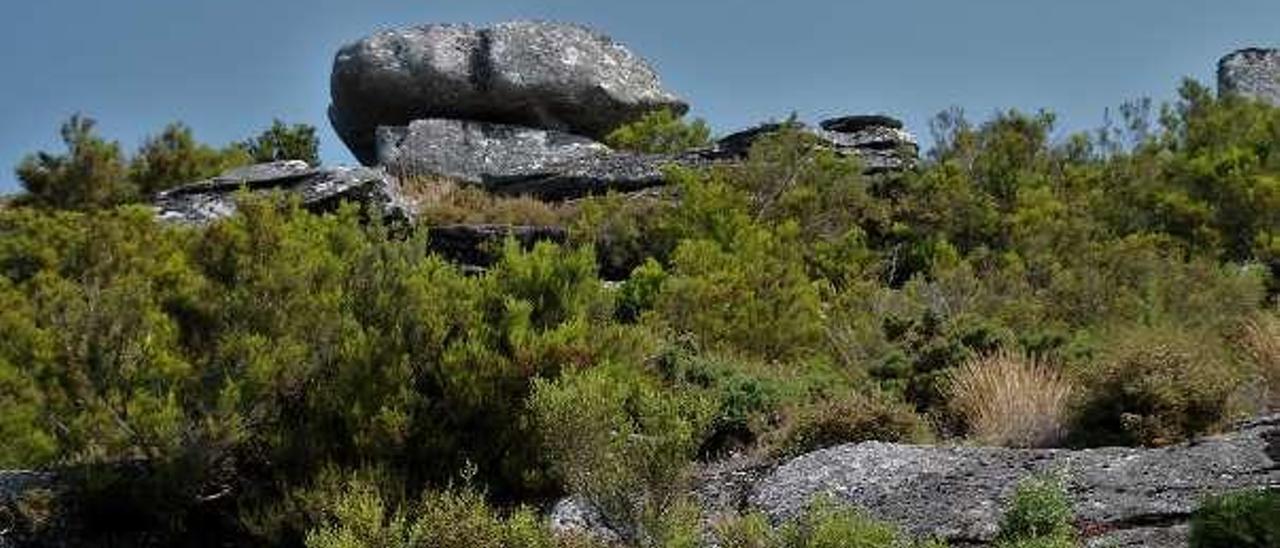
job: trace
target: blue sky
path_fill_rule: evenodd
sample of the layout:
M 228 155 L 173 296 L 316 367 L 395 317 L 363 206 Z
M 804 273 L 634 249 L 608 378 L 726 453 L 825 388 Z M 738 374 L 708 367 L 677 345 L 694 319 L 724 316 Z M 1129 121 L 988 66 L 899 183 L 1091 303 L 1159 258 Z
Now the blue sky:
M 1242 46 L 1280 46 L 1280 0 L 802 0 L 749 2 L 729 0 L 531 0 L 510 2 L 401 0 L 6 0 L 0 9 L 0 193 L 17 189 L 12 168 L 26 152 L 59 149 L 57 125 L 78 110 L 98 119 L 102 133 L 130 149 L 172 120 L 191 124 L 200 140 L 220 144 L 250 136 L 277 118 L 320 126 L 325 163 L 352 162 L 325 119 L 331 58 L 340 45 L 379 29 L 428 22 L 491 22 L 522 18 L 575 21 L 591 25 L 623 42 L 656 66 L 668 86 L 691 102 L 694 112 L 720 133 L 797 112 L 806 120 L 848 113 L 884 112 L 898 116 L 924 138 L 930 116 L 954 104 L 980 120 L 999 108 L 1050 109 L 1059 114 L 1061 133 L 1100 126 L 1105 109 L 1136 97 L 1170 98 L 1183 75 L 1211 83 L 1217 57 Z

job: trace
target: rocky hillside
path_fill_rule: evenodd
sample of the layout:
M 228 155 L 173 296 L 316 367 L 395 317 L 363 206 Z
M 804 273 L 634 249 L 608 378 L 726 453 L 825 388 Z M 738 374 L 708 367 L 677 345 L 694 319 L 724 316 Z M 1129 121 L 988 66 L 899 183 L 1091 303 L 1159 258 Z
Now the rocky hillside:
M 229 155 L 180 185 L 137 186 L 150 202 L 26 200 L 0 211 L 0 463 L 0 546 L 228 546 L 499 548 L 925 546 L 1188 546 L 1195 518 L 1231 496 L 1262 494 L 1261 504 L 1225 510 L 1227 529 L 1280 524 L 1280 384 L 1280 67 L 1277 50 L 1244 49 L 1220 61 L 1218 93 L 1188 81 L 1157 135 L 1084 134 L 1056 141 L 1053 115 L 1007 111 L 979 124 L 940 116 L 941 139 L 926 156 L 902 121 L 862 104 L 834 119 L 769 121 L 715 138 L 679 117 L 689 108 L 639 55 L 598 32 L 568 23 L 514 22 L 490 26 L 428 25 L 383 31 L 339 49 L 332 71 L 330 122 L 362 166 L 342 166 L 200 148 L 181 130 L 126 169 L 117 146 L 94 136 L 91 122 L 73 118 L 66 156 L 40 153 L 19 169 L 27 188 L 96 190 L 141 182 L 149 158 Z M 1023 505 L 1034 526 L 1009 522 L 1028 477 L 1061 491 Z M 652 150 L 617 137 L 629 131 L 662 137 Z

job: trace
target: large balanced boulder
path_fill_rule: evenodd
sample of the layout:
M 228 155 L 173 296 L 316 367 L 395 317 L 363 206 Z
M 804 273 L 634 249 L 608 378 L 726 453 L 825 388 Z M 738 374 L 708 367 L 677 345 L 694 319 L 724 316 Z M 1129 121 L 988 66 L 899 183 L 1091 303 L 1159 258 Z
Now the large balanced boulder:
M 1280 49 L 1269 49 L 1252 48 L 1236 51 L 1222 58 L 1218 66 L 1218 83 L 1220 95 L 1237 95 L 1265 101 L 1280 107 Z
M 645 61 L 608 37 L 578 25 L 542 22 L 509 22 L 482 29 L 468 25 L 436 24 L 380 32 L 342 48 L 336 55 L 332 73 L 330 119 L 335 129 L 360 162 L 371 166 L 377 159 L 374 134 L 379 126 L 407 126 L 412 120 L 434 118 L 465 119 L 558 130 L 599 139 L 616 128 L 654 110 L 666 108 L 681 114 L 688 109 L 683 101 L 663 88 L 657 75 Z
M 296 195 L 304 208 L 314 212 L 331 211 L 344 201 L 358 203 L 368 211 L 389 219 L 412 217 L 412 209 L 402 195 L 398 182 L 381 169 L 357 167 L 316 168 L 297 160 L 266 163 L 234 169 L 211 179 L 186 184 L 156 195 L 151 202 L 160 220 L 174 222 L 200 224 L 230 216 L 235 212 L 239 193 L 256 193 L 277 192 Z

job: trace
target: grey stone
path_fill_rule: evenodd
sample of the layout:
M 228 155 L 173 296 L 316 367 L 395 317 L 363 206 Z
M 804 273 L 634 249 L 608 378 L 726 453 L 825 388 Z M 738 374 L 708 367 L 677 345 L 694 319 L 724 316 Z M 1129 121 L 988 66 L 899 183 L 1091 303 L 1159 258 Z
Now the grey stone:
M 1111 448 L 1080 450 L 1018 450 L 998 448 L 909 446 L 874 442 L 841 446 L 811 453 L 786 462 L 749 489 L 746 507 L 761 510 L 776 521 L 795 516 L 820 494 L 863 508 L 875 517 L 896 523 L 920 537 L 937 536 L 956 544 L 989 543 L 997 533 L 1001 515 L 1019 480 L 1037 472 L 1063 475 L 1082 531 L 1099 533 L 1102 537 L 1088 539 L 1092 545 L 1109 539 L 1122 545 L 1185 546 L 1185 523 L 1203 497 L 1241 488 L 1280 487 L 1280 415 L 1253 421 L 1232 433 L 1163 449 Z M 742 488 L 727 485 L 702 488 L 715 492 Z M 733 496 L 721 494 L 717 498 L 733 500 Z
M 296 194 L 306 209 L 317 212 L 330 211 L 343 201 L 354 201 L 387 218 L 409 218 L 413 213 L 401 194 L 398 182 L 380 169 L 357 167 L 336 167 L 314 168 L 301 161 L 284 161 L 255 165 L 232 170 L 212 179 L 191 183 L 157 194 L 152 202 L 158 218 L 163 221 L 198 224 L 206 223 L 232 215 L 236 211 L 236 195 L 242 190 L 252 193 L 277 191 Z
M 623 538 L 608 526 L 605 519 L 593 505 L 576 497 L 569 497 L 560 500 L 553 507 L 549 515 L 550 527 L 555 533 L 586 536 L 607 543 L 620 543 Z
M 1218 66 L 1218 85 L 1220 95 L 1235 94 L 1268 102 L 1274 105 L 1280 106 L 1280 49 L 1249 48 L 1234 52 L 1222 58 Z
M 915 136 L 901 128 L 901 123 L 893 119 L 878 115 L 868 116 L 850 116 L 821 122 L 820 127 L 824 128 L 831 127 L 837 130 L 811 128 L 797 122 L 792 122 L 798 130 L 814 137 L 819 144 L 840 155 L 856 157 L 861 160 L 869 173 L 900 171 L 913 168 L 918 156 L 918 145 Z M 748 155 L 751 148 L 760 137 L 782 130 L 786 124 L 780 123 L 767 123 L 728 135 L 718 140 L 714 147 L 700 153 L 707 158 L 717 160 L 740 160 Z
M 607 37 L 578 25 L 543 22 L 508 22 L 488 28 L 445 24 L 427 25 L 381 32 L 344 47 L 336 54 L 332 75 L 330 118 L 335 130 L 360 161 L 368 166 L 376 161 L 375 132 L 379 126 L 404 126 L 417 119 L 438 118 L 467 119 L 566 131 L 598 139 L 650 111 L 665 108 L 684 114 L 688 105 L 662 87 L 657 75 L 645 61 Z
M 383 127 L 379 129 L 378 147 L 380 160 L 391 172 L 408 175 L 441 176 L 482 186 L 488 191 L 505 195 L 527 195 L 546 200 L 566 200 L 610 191 L 629 192 L 665 184 L 664 167 L 671 164 L 699 165 L 703 160 L 692 156 L 652 155 L 615 151 L 590 139 L 558 131 L 483 122 L 446 119 L 416 120 L 406 127 Z
M 426 119 L 412 121 L 407 127 L 380 127 L 377 134 L 378 163 L 392 172 L 403 175 L 418 174 L 442 176 L 461 181 L 482 184 L 494 179 L 549 174 L 552 166 L 586 157 L 595 157 L 609 152 L 609 148 L 588 138 L 557 131 L 502 124 L 449 119 Z

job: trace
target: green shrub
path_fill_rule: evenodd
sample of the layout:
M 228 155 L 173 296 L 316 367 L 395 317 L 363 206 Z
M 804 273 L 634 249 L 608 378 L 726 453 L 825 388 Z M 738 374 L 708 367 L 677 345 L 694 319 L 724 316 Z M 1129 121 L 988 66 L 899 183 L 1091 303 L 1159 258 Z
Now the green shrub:
M 887 548 L 942 548 L 946 545 L 940 541 L 914 541 L 891 525 L 873 520 L 858 510 L 839 506 L 828 498 L 815 500 L 801 515 L 773 527 L 767 517 L 757 512 L 741 516 L 734 516 L 716 523 L 713 531 L 720 546 L 727 548 L 831 548 L 842 547 Z
M 320 163 L 318 152 L 319 142 L 315 127 L 305 124 L 288 125 L 279 120 L 274 120 L 272 126 L 257 136 L 238 144 L 255 162 L 260 163 L 287 160 L 300 160 L 317 167 Z
M 1190 547 L 1195 548 L 1260 548 L 1280 545 L 1280 493 L 1273 490 L 1250 490 L 1236 492 L 1210 498 L 1203 503 L 1192 516 L 1190 536 Z
M 493 510 L 479 493 L 470 489 L 451 489 L 426 493 L 419 502 L 399 507 L 386 500 L 376 485 L 353 476 L 333 499 L 324 501 L 323 515 L 319 525 L 307 533 L 305 543 L 308 548 L 548 548 L 576 546 L 584 548 L 590 545 L 584 540 L 558 540 L 543 521 L 529 508 L 520 508 L 504 517 Z
M 678 115 L 668 109 L 662 109 L 646 114 L 638 120 L 618 128 L 605 137 L 605 142 L 611 147 L 645 153 L 678 153 L 710 144 L 710 130 L 706 123 L 700 119 L 689 122 L 682 121 Z
M 1086 387 L 1074 434 L 1077 443 L 1087 444 L 1156 445 L 1172 444 L 1195 436 L 1213 432 L 1234 416 L 1235 396 L 1244 379 L 1223 348 L 1223 343 L 1217 335 L 1166 327 L 1126 329 L 1113 336 L 1095 369 L 1083 372 Z
M 1034 476 L 1020 482 L 1002 521 L 996 544 L 1001 547 L 1016 548 L 1050 547 L 1054 548 L 1075 546 L 1074 512 L 1069 497 L 1061 480 L 1052 477 Z
M 26 156 L 16 169 L 16 174 L 26 192 L 22 201 L 44 207 L 83 210 L 115 205 L 132 200 L 137 192 L 136 186 L 128 180 L 125 159 L 119 143 L 102 139 L 95 132 L 96 123 L 93 119 L 76 114 L 61 126 L 61 138 L 68 151 L 64 154 L 39 153 Z
M 582 496 L 600 510 L 613 528 L 632 539 L 639 539 L 654 533 L 643 529 L 644 515 L 665 509 L 676 499 L 688 465 L 700 443 L 711 409 L 707 402 L 693 394 L 668 392 L 635 369 L 615 365 L 592 368 L 567 374 L 556 381 L 538 381 L 529 405 L 535 416 L 543 446 L 554 470 L 571 492 Z
M 148 137 L 131 160 L 129 166 L 129 178 L 137 186 L 142 197 L 146 197 L 175 186 L 212 177 L 233 168 L 248 164 L 253 160 L 247 152 L 239 147 L 231 146 L 221 150 L 196 142 L 191 129 L 179 122 L 168 125 L 158 136 Z

